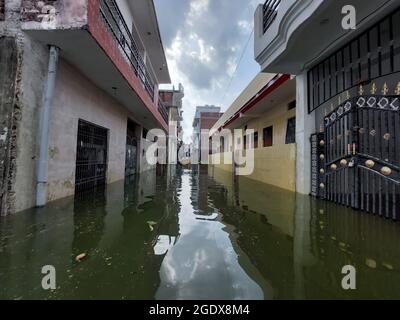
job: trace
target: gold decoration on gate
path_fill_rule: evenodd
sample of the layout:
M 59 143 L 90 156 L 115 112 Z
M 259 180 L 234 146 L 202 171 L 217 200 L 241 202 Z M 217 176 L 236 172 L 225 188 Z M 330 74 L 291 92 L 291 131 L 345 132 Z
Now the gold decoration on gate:
M 332 164 L 330 168 L 334 171 L 337 169 L 337 165 L 336 164 Z
M 320 186 L 321 189 L 324 189 L 325 188 L 325 184 L 323 183 L 321 183 Z
M 386 82 L 385 83 L 383 87 L 382 92 L 383 95 L 387 95 L 389 91 L 389 88 Z
M 348 163 L 346 159 L 342 159 L 340 162 L 340 163 L 342 167 L 346 167 Z
M 384 166 L 383 168 L 382 166 L 381 173 L 386 176 L 387 176 L 391 175 L 392 171 L 389 167 Z
M 396 95 L 400 95 L 400 83 L 399 81 L 396 87 L 395 93 Z
M 365 129 L 364 128 L 360 128 L 359 131 L 360 134 L 364 134 L 365 133 Z
M 325 146 L 325 141 L 323 140 L 320 141 L 320 146 Z
M 390 133 L 386 133 L 387 134 L 384 134 L 383 138 L 385 139 L 383 140 L 389 141 L 391 137 L 391 134 Z
M 371 136 L 375 136 L 376 134 L 376 130 L 374 129 L 373 128 L 370 132 L 370 133 Z
M 366 167 L 370 168 L 370 169 L 374 167 L 375 166 L 375 162 L 371 160 L 367 160 L 365 163 Z
M 363 85 L 360 85 L 359 90 L 359 94 L 361 97 L 364 93 L 364 90 Z
M 374 83 L 372 84 L 371 93 L 373 95 L 375 95 L 377 91 L 377 88 L 376 83 Z
M 323 154 L 320 155 L 320 159 L 321 161 L 325 160 L 325 155 Z
M 320 170 L 320 174 L 325 174 L 325 171 L 322 167 Z

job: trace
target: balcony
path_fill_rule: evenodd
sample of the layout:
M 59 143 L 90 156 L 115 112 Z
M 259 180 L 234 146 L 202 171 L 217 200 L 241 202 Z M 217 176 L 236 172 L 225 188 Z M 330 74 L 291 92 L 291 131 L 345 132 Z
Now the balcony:
M 61 57 L 67 61 L 99 87 L 115 98 L 132 113 L 136 120 L 148 128 L 156 128 L 160 127 L 167 130 L 167 119 L 159 105 L 158 90 L 158 83 L 161 79 L 168 84 L 169 76 L 164 53 L 159 35 L 158 26 L 156 31 L 154 25 L 144 25 L 142 29 L 151 30 L 152 37 L 146 38 L 146 42 L 137 42 L 137 31 L 134 37 L 126 21 L 127 13 L 120 10 L 115 0 L 55 0 L 44 9 L 38 1 L 30 1 L 34 6 L 21 7 L 22 29 L 31 36 L 46 45 L 55 45 L 61 49 Z M 147 20 L 156 20 L 155 12 L 153 17 L 149 17 L 149 0 L 139 0 L 133 4 L 128 5 L 134 7 L 140 2 L 141 7 L 146 13 L 135 12 L 143 16 L 147 14 Z M 147 54 L 147 59 L 143 59 L 143 49 Z M 144 19 L 134 24 L 140 25 Z
M 357 17 L 357 30 L 345 30 L 342 26 L 342 8 L 350 2 L 346 0 L 267 0 L 264 4 L 260 4 L 257 9 L 255 15 L 255 58 L 265 72 L 276 73 L 299 74 L 308 69 L 345 44 L 352 38 L 363 32 L 371 25 L 379 21 L 398 6 L 398 0 L 378 0 L 374 1 L 352 0 L 351 4 L 356 7 Z
M 154 83 L 151 79 L 148 72 L 143 59 L 140 55 L 137 45 L 132 35 L 118 6 L 114 0 L 100 0 L 100 10 L 102 19 L 118 45 L 119 49 L 133 69 L 136 75 L 140 80 L 153 102 L 154 100 Z
M 277 14 L 281 1 L 282 0 L 267 0 L 263 6 L 263 32 L 265 33 L 274 21 L 275 21 Z
M 169 121 L 168 122 L 169 115 L 168 110 L 164 103 L 159 96 L 158 103 L 158 110 L 160 113 L 165 122 L 168 123 Z

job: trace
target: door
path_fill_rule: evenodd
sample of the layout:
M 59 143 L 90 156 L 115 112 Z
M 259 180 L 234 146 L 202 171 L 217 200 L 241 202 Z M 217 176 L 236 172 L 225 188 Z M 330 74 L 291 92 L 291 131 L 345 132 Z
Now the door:
M 313 135 L 314 145 L 312 149 L 314 158 L 312 184 L 318 187 L 313 194 L 330 201 L 396 220 L 400 219 L 400 115 L 399 96 L 373 96 L 360 96 L 347 101 L 325 117 L 325 130 L 323 134 Z
M 107 163 L 108 143 L 108 130 L 99 126 L 90 123 L 79 119 L 78 130 L 77 148 L 76 169 L 76 191 L 86 190 L 100 186 L 104 186 L 106 183 Z
M 132 137 L 132 136 L 128 134 L 127 138 L 126 153 L 126 161 L 125 176 L 130 176 L 136 173 L 137 163 L 137 142 L 136 137 Z

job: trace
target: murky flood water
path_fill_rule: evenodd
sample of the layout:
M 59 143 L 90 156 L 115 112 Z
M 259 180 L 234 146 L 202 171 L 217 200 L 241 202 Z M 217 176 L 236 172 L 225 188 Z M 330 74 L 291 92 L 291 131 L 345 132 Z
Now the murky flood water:
M 171 169 L 161 175 L 150 172 L 128 182 L 112 184 L 105 190 L 55 202 L 42 209 L 32 210 L 0 220 L 0 299 L 255 299 L 400 298 L 400 224 L 287 192 L 243 178 L 234 188 L 230 174 L 215 169 L 205 170 L 178 170 L 175 175 Z M 342 267 L 349 264 L 355 266 L 357 271 L 357 290 L 349 292 L 342 289 Z M 41 268 L 46 265 L 53 265 L 57 272 L 57 291 L 43 291 Z M 75 257 L 83 252 L 89 256 L 81 262 L 76 262 Z

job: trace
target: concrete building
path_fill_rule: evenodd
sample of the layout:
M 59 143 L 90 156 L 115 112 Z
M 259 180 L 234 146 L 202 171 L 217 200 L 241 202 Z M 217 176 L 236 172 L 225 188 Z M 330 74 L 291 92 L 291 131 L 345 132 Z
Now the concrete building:
M 229 172 L 233 174 L 238 165 L 233 159 L 233 154 L 244 149 L 244 153 L 251 148 L 254 152 L 254 169 L 248 178 L 291 191 L 295 191 L 296 164 L 295 125 L 296 110 L 295 81 L 290 76 L 281 74 L 277 75 L 264 73 L 260 73 L 250 83 L 212 128 L 209 136 L 217 142 L 217 146 L 213 146 L 213 154 L 210 158 L 211 170 L 217 169 Z M 243 134 L 238 138 L 233 132 L 239 128 Z M 254 130 L 253 135 L 247 135 L 245 130 Z
M 362 1 L 328 0 L 299 1 L 295 0 L 279 1 L 269 0 L 257 8 L 255 15 L 255 57 L 264 72 L 296 74 L 297 93 L 296 141 L 297 145 L 297 167 L 296 188 L 298 192 L 312 195 L 341 204 L 394 219 L 400 219 L 400 178 L 399 165 L 400 132 L 397 125 L 400 120 L 399 96 L 400 92 L 400 16 L 399 1 L 393 0 Z
M 160 34 L 153 1 L 141 0 L 61 0 L 49 1 L 6 0 L 0 2 L 0 66 L 1 149 L 0 158 L 1 162 L 0 201 L 2 215 L 45 204 L 46 202 L 73 195 L 75 191 L 121 180 L 128 175 L 153 169 L 154 165 L 148 163 L 145 154 L 153 139 L 146 134 L 150 129 L 157 128 L 167 131 L 168 113 L 158 96 L 158 84 L 171 82 Z
M 170 127 L 169 130 L 169 134 L 175 136 L 170 139 L 168 147 L 168 158 L 171 163 L 177 163 L 177 158 L 178 152 L 183 143 L 182 137 L 183 133 L 182 123 L 183 121 L 183 109 L 184 87 L 180 83 L 177 90 L 174 86 L 169 90 L 160 90 L 160 98 L 163 103 L 167 109 L 169 114 L 169 118 L 168 122 Z
M 205 106 L 197 106 L 193 124 L 193 140 L 192 159 L 193 163 L 208 162 L 208 159 L 201 159 L 202 143 L 206 143 L 202 139 L 202 130 L 210 130 L 212 127 L 222 115 L 220 107 L 207 105 Z

